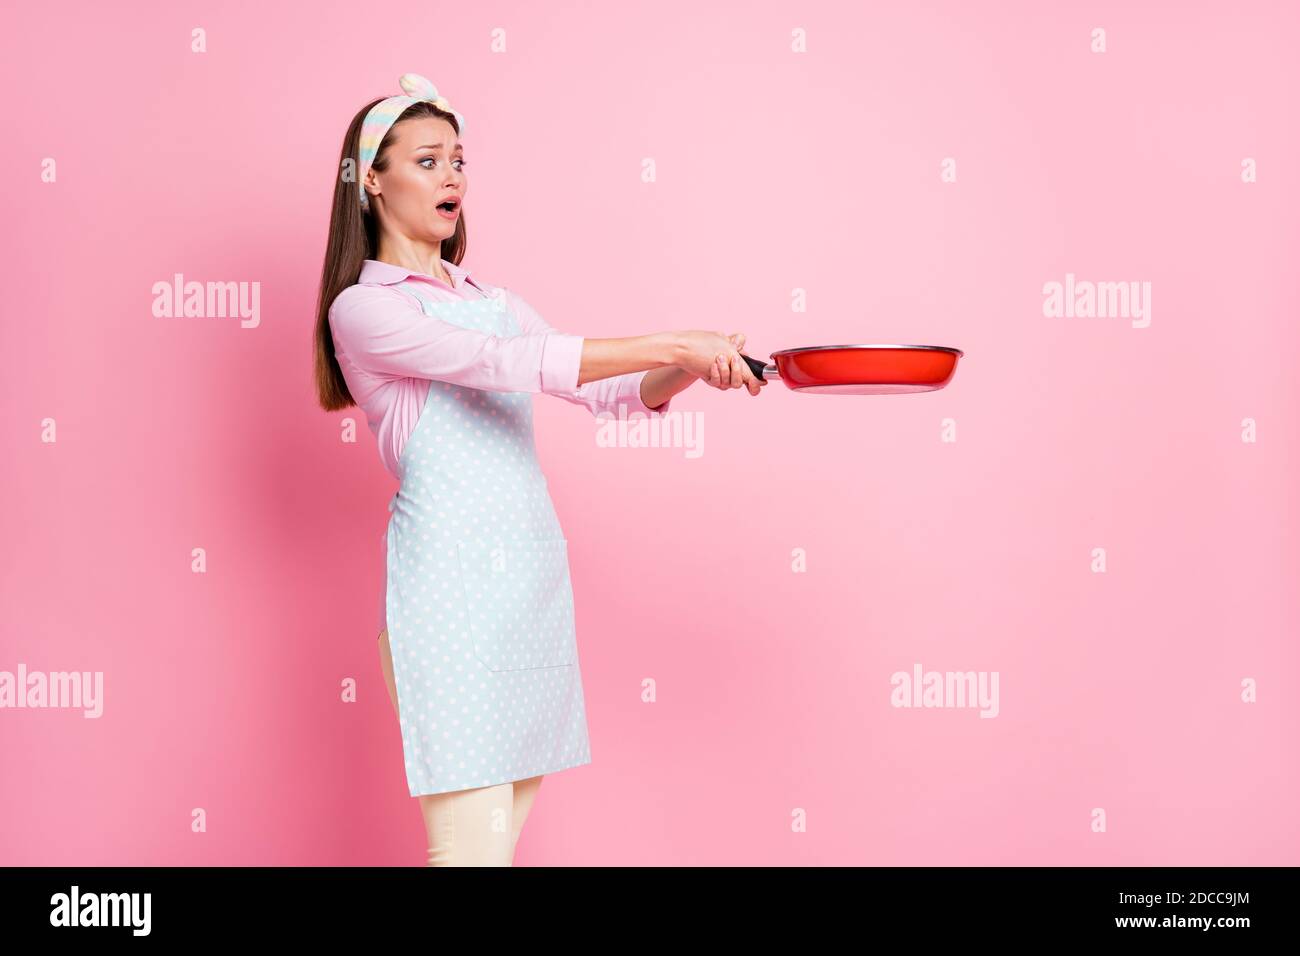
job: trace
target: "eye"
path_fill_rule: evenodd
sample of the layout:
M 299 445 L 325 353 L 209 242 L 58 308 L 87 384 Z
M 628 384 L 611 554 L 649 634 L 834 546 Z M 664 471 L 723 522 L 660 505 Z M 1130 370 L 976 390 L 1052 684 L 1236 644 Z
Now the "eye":
M 427 156 L 418 161 L 422 165 L 427 162 L 437 162 L 436 158 L 431 156 Z M 462 170 L 468 165 L 467 160 L 459 158 L 453 161 L 459 163 Z M 427 169 L 431 169 L 431 166 L 423 166 Z

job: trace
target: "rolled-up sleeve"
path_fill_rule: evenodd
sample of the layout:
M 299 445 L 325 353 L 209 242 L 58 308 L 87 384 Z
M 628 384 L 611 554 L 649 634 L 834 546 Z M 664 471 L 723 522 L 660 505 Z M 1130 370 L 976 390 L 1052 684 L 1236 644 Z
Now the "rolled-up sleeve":
M 336 350 L 345 354 L 349 362 L 370 374 L 393 377 L 412 377 L 501 392 L 544 392 L 568 397 L 577 383 L 583 338 L 550 330 L 540 330 L 517 336 L 497 336 L 452 324 L 427 314 L 398 290 L 384 286 L 357 284 L 342 291 L 330 306 L 329 319 Z
M 531 305 L 519 295 L 503 287 L 501 293 L 517 317 L 524 337 L 539 335 L 548 337 L 547 351 L 554 350 L 554 366 L 550 383 L 564 387 L 544 390 L 548 393 L 585 406 L 595 415 L 605 411 L 617 416 L 620 406 L 645 414 L 668 412 L 672 398 L 655 407 L 646 406 L 641 396 L 641 384 L 649 369 L 595 380 L 577 386 L 583 337 L 560 332 L 551 327 Z

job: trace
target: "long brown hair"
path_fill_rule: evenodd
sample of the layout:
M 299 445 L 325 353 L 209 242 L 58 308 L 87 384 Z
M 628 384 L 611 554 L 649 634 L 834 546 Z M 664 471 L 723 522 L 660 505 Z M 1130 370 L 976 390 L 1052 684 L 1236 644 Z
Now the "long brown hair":
M 382 97 L 361 108 L 350 123 L 343 142 L 335 185 L 327 243 L 319 290 L 314 338 L 314 374 L 319 403 L 327 412 L 347 408 L 355 404 L 343 377 L 336 356 L 328 318 L 329 309 L 337 295 L 346 288 L 357 283 L 363 262 L 374 255 L 378 248 L 379 228 L 375 203 L 371 202 L 368 210 L 362 211 L 356 177 L 360 131 L 366 114 Z M 398 126 L 409 119 L 434 117 L 446 120 L 460 133 L 455 116 L 426 101 L 420 101 L 407 108 L 394 123 L 381 142 L 372 165 L 377 172 L 384 172 L 389 164 L 388 152 Z M 441 257 L 459 266 L 468 244 L 463 210 L 456 223 L 454 234 L 442 243 Z

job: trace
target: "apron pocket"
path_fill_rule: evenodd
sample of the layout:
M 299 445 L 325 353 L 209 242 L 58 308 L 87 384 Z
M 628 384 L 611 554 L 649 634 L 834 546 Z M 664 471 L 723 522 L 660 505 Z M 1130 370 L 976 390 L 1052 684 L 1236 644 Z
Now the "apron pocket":
M 492 671 L 508 671 L 573 664 L 575 656 L 574 609 L 567 553 L 567 539 L 557 538 L 500 544 L 458 542 L 457 547 L 468 620 L 476 657 Z

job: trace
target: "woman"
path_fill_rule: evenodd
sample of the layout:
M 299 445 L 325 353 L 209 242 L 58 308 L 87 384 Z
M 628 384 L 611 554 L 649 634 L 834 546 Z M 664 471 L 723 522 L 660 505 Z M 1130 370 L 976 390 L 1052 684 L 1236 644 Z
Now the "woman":
M 355 115 L 344 140 L 314 330 L 319 403 L 328 411 L 359 405 L 377 438 L 383 463 L 401 482 L 383 540 L 387 579 L 378 623 L 381 664 L 401 730 L 409 793 L 420 800 L 428 837 L 428 865 L 511 865 L 518 836 L 544 774 L 591 762 L 577 652 L 566 542 L 534 452 L 531 393 L 544 392 L 601 411 L 665 412 L 673 396 L 698 379 L 720 389 L 745 387 L 755 396 L 763 385 L 739 356 L 743 335 L 695 330 L 596 340 L 554 330 L 520 295 L 474 278 L 461 265 L 467 243 L 463 206 L 468 186 L 463 146 L 464 120 L 425 78 L 407 73 L 399 81 L 405 94 L 374 101 Z

